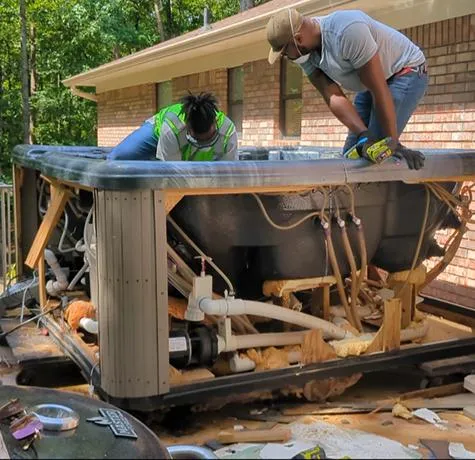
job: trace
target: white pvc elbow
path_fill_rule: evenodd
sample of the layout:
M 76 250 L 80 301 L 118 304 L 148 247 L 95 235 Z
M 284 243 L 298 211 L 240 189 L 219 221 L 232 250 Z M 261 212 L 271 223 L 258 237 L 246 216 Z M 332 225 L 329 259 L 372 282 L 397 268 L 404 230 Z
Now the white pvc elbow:
M 66 290 L 68 286 L 68 281 L 65 273 L 62 268 L 61 268 L 55 255 L 51 250 L 45 248 L 44 255 L 45 260 L 53 272 L 56 278 L 56 281 L 51 280 L 47 282 L 46 287 L 47 292 L 51 295 L 55 296 L 60 292 Z

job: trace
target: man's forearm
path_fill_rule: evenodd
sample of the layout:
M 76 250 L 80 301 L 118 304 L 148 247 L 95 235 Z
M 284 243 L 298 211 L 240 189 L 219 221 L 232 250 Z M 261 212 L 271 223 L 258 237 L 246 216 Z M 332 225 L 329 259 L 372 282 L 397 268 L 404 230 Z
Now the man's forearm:
M 390 92 L 388 87 L 386 85 L 387 91 L 382 91 L 378 94 L 373 94 L 375 106 L 378 116 L 379 121 L 381 125 L 384 135 L 389 136 L 393 139 L 394 142 L 397 142 L 399 137 L 397 127 L 395 108 L 393 100 Z
M 350 101 L 343 95 L 342 96 L 336 95 L 332 95 L 326 102 L 331 111 L 339 121 L 345 125 L 351 132 L 358 135 L 359 134 L 367 129 L 365 124 Z
M 324 73 L 317 69 L 315 72 L 308 76 L 309 80 L 320 93 L 333 114 L 342 123 L 352 132 L 357 135 L 366 130 L 367 128 L 365 124 L 350 101 L 346 97 L 341 88 Z

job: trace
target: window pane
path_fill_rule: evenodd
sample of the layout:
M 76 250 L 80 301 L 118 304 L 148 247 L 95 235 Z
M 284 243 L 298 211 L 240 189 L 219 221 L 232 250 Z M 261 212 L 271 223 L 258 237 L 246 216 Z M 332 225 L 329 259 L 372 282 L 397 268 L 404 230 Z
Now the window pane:
M 169 81 L 165 81 L 158 84 L 157 93 L 157 109 L 159 110 L 164 107 L 168 105 L 172 104 L 172 83 L 170 79 Z
M 284 136 L 292 136 L 299 137 L 301 133 L 302 99 L 291 99 L 284 102 L 284 115 L 285 119 L 284 126 Z
M 234 123 L 238 134 L 239 136 L 242 132 L 243 108 L 243 104 L 233 104 L 229 106 L 229 117 Z
M 237 101 L 241 102 L 243 99 L 243 89 L 244 71 L 242 66 L 230 69 L 229 70 L 229 101 L 232 102 L 237 102 Z
M 302 70 L 298 65 L 293 63 L 287 59 L 284 60 L 285 64 L 285 96 L 296 95 L 301 95 L 302 91 Z

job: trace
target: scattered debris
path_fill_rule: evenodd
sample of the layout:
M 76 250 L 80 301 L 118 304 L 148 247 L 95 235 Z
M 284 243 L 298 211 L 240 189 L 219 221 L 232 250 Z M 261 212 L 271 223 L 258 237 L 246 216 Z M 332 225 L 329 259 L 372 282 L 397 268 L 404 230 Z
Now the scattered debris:
M 244 443 L 242 444 L 237 444 L 227 447 L 222 448 L 214 452 L 217 457 L 221 459 L 256 459 L 260 458 L 260 453 L 263 448 L 263 444 L 254 444 Z
M 475 459 L 475 453 L 470 451 L 466 450 L 463 444 L 461 443 L 450 443 L 449 446 L 449 451 L 450 457 L 454 458 L 455 459 Z
M 309 458 L 316 459 L 323 459 L 327 457 L 324 450 L 321 446 L 312 444 L 307 442 L 296 441 L 283 444 L 266 444 L 258 456 L 262 459 L 305 459 Z
M 402 419 L 408 420 L 412 419 L 413 415 L 405 406 L 400 403 L 396 403 L 393 408 L 392 411 L 392 415 L 395 417 L 404 418 Z
M 311 425 L 307 425 L 296 423 L 290 425 L 294 440 L 309 442 L 322 447 L 326 453 L 327 458 L 341 458 L 345 457 L 374 459 L 393 458 L 416 459 L 422 458 L 420 453 L 408 448 L 400 443 L 384 437 L 357 430 L 334 425 L 324 422 L 317 422 Z
M 415 450 L 419 450 L 419 446 L 411 444 L 408 444 L 408 447 L 411 449 Z
M 390 420 L 386 420 L 382 422 L 381 425 L 383 426 L 387 426 L 394 425 L 394 423 Z
M 443 426 L 449 422 L 443 420 L 434 412 L 426 408 L 422 408 L 416 410 L 412 412 L 412 415 L 425 421 L 433 425 L 442 430 L 447 430 L 447 426 Z

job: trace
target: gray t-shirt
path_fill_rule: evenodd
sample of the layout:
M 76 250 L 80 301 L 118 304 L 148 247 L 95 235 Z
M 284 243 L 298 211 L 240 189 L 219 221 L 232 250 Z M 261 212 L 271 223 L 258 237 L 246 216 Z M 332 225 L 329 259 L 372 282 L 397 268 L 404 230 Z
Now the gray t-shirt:
M 326 16 L 312 18 L 320 24 L 322 36 L 322 56 L 316 51 L 312 51 L 308 60 L 301 66 L 306 75 L 311 75 L 318 67 L 333 80 L 344 88 L 353 91 L 362 91 L 366 89 L 359 77 L 357 71 L 363 66 L 378 52 L 386 79 L 390 77 L 405 67 L 417 66 L 425 62 L 424 54 L 413 42 L 400 32 L 388 26 L 373 19 L 362 11 L 354 10 L 336 11 Z

